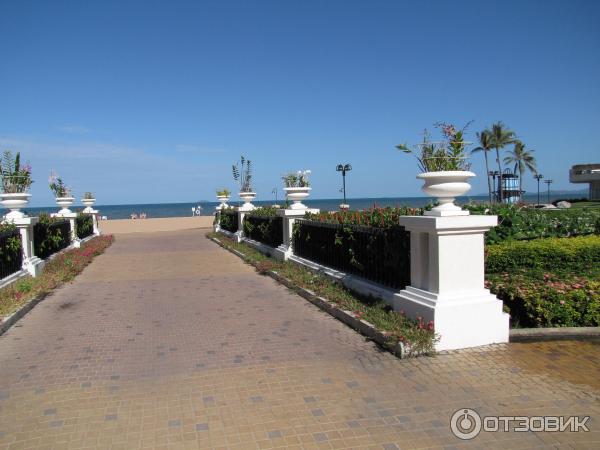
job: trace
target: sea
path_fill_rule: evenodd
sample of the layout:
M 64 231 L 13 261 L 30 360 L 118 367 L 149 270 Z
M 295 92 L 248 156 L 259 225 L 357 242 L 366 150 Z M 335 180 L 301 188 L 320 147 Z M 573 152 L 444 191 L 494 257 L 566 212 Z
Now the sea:
M 186 217 L 193 216 L 193 210 L 200 206 L 200 215 L 209 216 L 214 214 L 215 208 L 220 203 L 212 201 L 200 201 L 192 203 L 133 204 L 121 205 L 94 205 L 101 216 L 106 216 L 107 219 L 130 219 L 132 214 L 140 214 L 145 213 L 147 218 Z M 350 205 L 350 210 L 362 210 L 369 209 L 374 206 L 383 207 L 409 206 L 416 207 L 425 206 L 432 201 L 432 197 L 392 197 L 388 198 L 350 198 L 345 202 Z M 322 211 L 334 211 L 339 210 L 339 205 L 343 200 L 339 199 L 311 199 L 304 201 L 307 206 L 313 208 L 318 208 Z M 26 213 L 34 216 L 42 212 L 52 213 L 58 210 L 58 206 L 49 206 L 47 207 L 39 207 L 25 208 Z M 470 202 L 486 202 L 489 197 L 483 195 L 479 196 L 462 197 L 456 200 L 459 205 Z M 258 200 L 253 202 L 256 206 L 269 206 L 275 204 L 274 200 Z M 524 195 L 525 202 L 537 203 L 537 195 Z M 549 200 L 553 201 L 565 197 L 564 193 L 560 195 L 551 195 Z M 239 206 L 242 202 L 233 199 L 227 203 L 231 206 Z M 83 209 L 82 205 L 75 205 L 71 208 L 74 212 Z M 547 195 L 542 195 L 541 202 L 547 202 Z

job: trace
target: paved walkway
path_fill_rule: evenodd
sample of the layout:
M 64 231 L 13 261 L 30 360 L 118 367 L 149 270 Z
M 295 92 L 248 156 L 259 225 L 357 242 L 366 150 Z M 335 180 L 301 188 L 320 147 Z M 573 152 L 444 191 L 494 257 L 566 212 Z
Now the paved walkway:
M 182 232 L 123 235 L 75 281 L 42 302 L 17 325 L 0 338 L 0 449 L 41 448 L 66 449 L 95 448 L 133 449 L 142 448 L 194 449 L 199 448 L 261 449 L 266 448 L 334 448 L 385 449 L 438 447 L 455 448 L 542 448 L 552 445 L 568 448 L 600 448 L 600 346 L 589 343 L 516 344 L 409 360 L 398 360 L 267 277 L 261 277 L 237 258 L 206 239 L 199 229 Z M 592 415 L 589 433 L 482 433 L 473 441 L 461 441 L 450 433 L 449 422 L 454 410 L 470 407 L 485 415 Z

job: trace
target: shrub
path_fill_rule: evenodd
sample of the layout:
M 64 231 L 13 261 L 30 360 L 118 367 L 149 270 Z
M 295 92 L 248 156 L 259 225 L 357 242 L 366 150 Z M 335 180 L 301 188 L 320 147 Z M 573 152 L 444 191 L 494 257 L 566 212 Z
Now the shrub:
M 538 275 L 522 271 L 511 275 L 507 273 L 488 275 L 486 284 L 504 303 L 505 309 L 511 314 L 511 326 L 528 327 L 600 326 L 600 282 L 585 277 L 571 277 L 560 274 L 544 273 Z
M 271 211 L 262 211 L 257 214 L 253 211 L 244 217 L 243 228 L 244 235 L 252 239 L 272 247 L 277 247 L 283 243 L 283 218 L 275 215 L 276 214 L 270 215 Z M 259 208 L 262 210 L 270 210 L 275 211 L 273 208 Z
M 487 273 L 503 272 L 518 268 L 524 268 L 559 271 L 560 270 L 572 272 L 585 270 L 596 264 L 600 264 L 600 236 L 593 235 L 570 238 L 550 238 L 527 241 L 509 241 L 493 245 L 487 245 L 486 250 L 486 269 Z
M 524 240 L 548 237 L 567 237 L 600 233 L 600 209 L 550 210 L 531 209 L 516 205 L 503 205 L 471 204 L 464 207 L 473 214 L 498 215 L 498 225 L 486 233 L 486 244 L 493 244 L 508 240 Z
M 423 215 L 423 208 L 401 207 L 389 207 L 383 208 L 375 206 L 368 210 L 359 211 L 322 212 L 315 214 L 307 214 L 306 218 L 314 221 L 328 223 L 350 225 L 357 225 L 371 227 L 384 228 L 395 227 L 399 225 L 399 217 L 405 215 Z
M 0 278 L 3 278 L 21 270 L 22 260 L 21 236 L 15 225 L 11 224 L 4 224 L 0 223 Z
M 238 228 L 238 216 L 237 212 L 232 208 L 225 208 L 219 211 L 219 223 L 220 227 L 228 231 L 233 233 L 237 232 Z
M 92 216 L 84 214 L 78 214 L 76 221 L 76 231 L 78 239 L 83 239 L 93 234 L 93 221 Z
M 42 259 L 45 259 L 52 254 L 66 247 L 70 244 L 70 225 L 67 220 L 51 217 L 47 214 L 43 213 L 39 215 L 39 221 L 34 226 L 33 234 L 34 236 L 34 249 L 35 255 Z

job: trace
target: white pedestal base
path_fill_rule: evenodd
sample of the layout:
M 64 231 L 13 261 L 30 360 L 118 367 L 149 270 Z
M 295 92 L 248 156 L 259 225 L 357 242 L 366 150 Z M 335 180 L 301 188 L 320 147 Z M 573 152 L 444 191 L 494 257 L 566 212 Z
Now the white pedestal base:
M 283 218 L 283 243 L 275 249 L 274 254 L 275 259 L 284 260 L 284 261 L 290 258 L 293 254 L 292 238 L 293 230 L 293 226 L 296 219 L 301 219 L 308 213 L 314 214 L 319 213 L 320 209 L 308 208 L 304 208 L 302 209 L 281 209 L 277 210 L 277 215 Z
M 433 215 L 400 217 L 400 224 L 410 231 L 411 253 L 411 285 L 394 296 L 393 304 L 394 310 L 404 310 L 410 318 L 422 317 L 426 322 L 433 321 L 436 334 L 441 338 L 435 349 L 442 350 L 465 348 L 496 343 L 508 342 L 509 328 L 509 317 L 502 309 L 502 302 L 484 288 L 485 273 L 484 256 L 484 233 L 497 224 L 497 217 L 459 214 L 448 215 L 438 212 Z
M 293 254 L 291 246 L 287 246 L 283 244 L 281 244 L 281 245 L 274 249 L 273 257 L 274 255 L 275 259 L 277 259 L 281 261 L 285 261 L 289 259 L 292 254 Z
M 45 261 L 36 256 L 26 259 L 23 262 L 22 268 L 34 277 L 38 276 L 42 271 L 45 264 Z
M 435 325 L 435 332 L 441 337 L 436 346 L 437 351 L 465 348 L 497 343 L 504 343 L 509 341 L 509 315 L 503 312 L 503 303 L 487 290 L 482 288 L 480 292 L 467 292 L 463 294 L 456 293 L 451 296 L 436 294 L 409 286 L 396 295 L 393 302 L 394 310 L 398 311 L 403 310 L 408 317 L 422 317 L 425 322 L 433 321 Z

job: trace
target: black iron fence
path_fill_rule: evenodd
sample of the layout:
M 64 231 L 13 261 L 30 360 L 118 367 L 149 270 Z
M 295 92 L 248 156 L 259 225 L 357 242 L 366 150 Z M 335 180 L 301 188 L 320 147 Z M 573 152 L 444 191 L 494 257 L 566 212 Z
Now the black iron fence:
M 42 259 L 45 259 L 54 253 L 68 247 L 71 241 L 70 231 L 70 224 L 68 220 L 47 221 L 45 220 L 39 222 L 34 225 L 34 251 L 35 255 Z
M 401 225 L 383 228 L 326 223 L 301 219 L 294 222 L 293 242 L 294 254 L 332 268 L 356 275 L 395 289 L 402 289 L 410 283 L 410 234 Z
M 17 229 L 0 232 L 0 280 L 22 269 L 22 246 L 20 233 L 18 229 Z
M 84 215 L 82 214 L 77 216 L 76 221 L 76 231 L 78 239 L 83 239 L 93 234 L 93 220 L 91 215 Z
M 220 227 L 230 232 L 234 233 L 238 231 L 238 215 L 237 211 L 233 210 L 224 209 L 219 212 Z
M 277 247 L 283 243 L 283 221 L 282 217 L 276 216 L 252 216 L 251 214 L 247 214 L 244 218 L 243 229 L 244 235 L 252 239 L 272 247 Z

